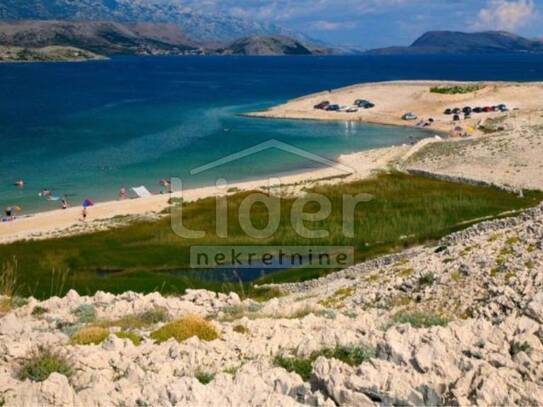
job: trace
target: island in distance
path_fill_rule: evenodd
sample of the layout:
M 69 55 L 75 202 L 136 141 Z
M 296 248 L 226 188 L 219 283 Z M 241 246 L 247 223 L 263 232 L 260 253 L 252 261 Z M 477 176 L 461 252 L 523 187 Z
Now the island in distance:
M 529 39 L 504 31 L 490 31 L 469 33 L 452 31 L 431 31 L 424 34 L 416 40 L 409 46 L 399 46 L 382 48 L 370 50 L 365 53 L 370 54 L 378 55 L 397 54 L 471 54 L 494 53 L 508 53 L 529 52 L 536 53 L 543 52 L 543 41 L 536 39 Z

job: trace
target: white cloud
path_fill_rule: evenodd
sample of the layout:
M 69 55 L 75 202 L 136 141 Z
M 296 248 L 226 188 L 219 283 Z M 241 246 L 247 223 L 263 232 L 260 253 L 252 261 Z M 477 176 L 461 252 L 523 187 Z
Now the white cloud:
M 503 0 L 489 0 L 485 8 L 481 9 L 478 15 L 478 19 L 472 27 L 477 30 L 484 29 L 492 29 L 512 31 L 527 23 L 534 18 L 536 12 L 533 0 L 517 0 L 513 1 Z
M 319 20 L 311 23 L 311 28 L 318 30 L 326 31 L 347 30 L 354 29 L 357 25 L 357 23 L 353 21 L 349 21 L 335 22 L 323 20 Z

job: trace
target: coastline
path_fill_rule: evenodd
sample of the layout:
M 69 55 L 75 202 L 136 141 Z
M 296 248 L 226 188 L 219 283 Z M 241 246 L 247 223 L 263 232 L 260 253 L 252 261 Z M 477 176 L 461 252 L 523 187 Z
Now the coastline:
M 89 208 L 86 223 L 81 220 L 81 207 L 71 207 L 64 210 L 60 209 L 38 212 L 31 215 L 18 217 L 13 221 L 0 223 L 0 245 L 26 239 L 43 239 L 61 237 L 74 234 L 89 233 L 115 226 L 114 218 L 123 217 L 144 218 L 158 215 L 170 206 L 169 200 L 182 198 L 185 202 L 243 191 L 273 189 L 280 184 L 282 193 L 293 194 L 299 193 L 301 188 L 317 183 L 326 183 L 361 179 L 371 176 L 375 171 L 387 168 L 391 162 L 399 159 L 410 150 L 411 146 L 394 146 L 342 155 L 338 157 L 336 166 L 315 169 L 288 174 L 271 175 L 267 178 L 233 183 L 229 184 L 226 191 L 215 186 L 198 187 L 184 191 L 141 198 L 99 202 Z
M 543 190 L 543 180 L 539 181 L 541 168 L 538 157 L 543 156 L 543 149 L 537 129 L 543 122 L 540 112 L 543 105 L 543 83 L 479 82 L 484 88 L 474 94 L 448 95 L 430 94 L 428 86 L 466 84 L 466 82 L 442 81 L 397 81 L 355 85 L 323 93 L 340 101 L 361 97 L 376 101 L 376 108 L 354 113 L 325 112 L 313 109 L 314 103 L 322 99 L 322 92 L 295 99 L 262 112 L 248 113 L 249 117 L 312 120 L 356 120 L 383 126 L 410 126 L 412 122 L 407 123 L 398 117 L 407 104 L 422 117 L 435 117 L 434 125 L 424 129 L 437 135 L 450 130 L 451 123 L 444 119 L 442 109 L 444 105 L 495 104 L 502 101 L 521 110 L 505 113 L 497 112 L 479 115 L 468 121 L 461 121 L 463 127 L 473 125 L 473 137 L 444 140 L 440 137 L 428 137 L 411 146 L 396 146 L 363 151 L 339 156 L 336 167 L 314 169 L 297 173 L 271 175 L 267 178 L 229 184 L 227 191 L 211 186 L 199 187 L 186 191 L 129 200 L 100 202 L 88 210 L 88 222 L 81 222 L 81 207 L 42 212 L 0 224 L 0 244 L 26 239 L 42 239 L 91 232 L 116 226 L 113 218 L 157 216 L 169 206 L 169 200 L 183 197 L 186 202 L 246 190 L 264 190 L 271 185 L 269 179 L 286 187 L 287 193 L 300 193 L 303 188 L 319 182 L 336 183 L 366 178 L 379 170 L 394 168 L 407 172 L 432 174 L 453 179 L 470 179 L 509 190 L 534 189 Z M 500 119 L 500 128 L 491 134 L 484 134 L 483 123 Z M 350 167 L 347 175 L 343 166 Z M 534 135 L 525 138 L 527 132 Z

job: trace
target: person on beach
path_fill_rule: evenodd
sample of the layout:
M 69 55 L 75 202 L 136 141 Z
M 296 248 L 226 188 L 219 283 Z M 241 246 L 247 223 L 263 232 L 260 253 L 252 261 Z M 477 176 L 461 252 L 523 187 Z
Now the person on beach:
M 61 209 L 65 210 L 66 209 L 69 207 L 68 200 L 67 202 L 66 196 L 63 196 L 61 200 Z
M 85 222 L 86 222 L 87 214 L 87 207 L 83 207 L 82 212 L 82 221 Z
M 158 182 L 161 186 L 161 190 L 160 192 L 161 194 L 166 193 L 171 193 L 171 183 L 169 179 L 162 179 Z
M 42 198 L 49 199 L 51 196 L 51 191 L 49 189 L 45 188 L 43 188 L 41 192 L 40 191 L 39 196 L 44 197 Z
M 119 200 L 125 200 L 126 198 L 126 190 L 124 186 L 121 186 L 119 190 Z

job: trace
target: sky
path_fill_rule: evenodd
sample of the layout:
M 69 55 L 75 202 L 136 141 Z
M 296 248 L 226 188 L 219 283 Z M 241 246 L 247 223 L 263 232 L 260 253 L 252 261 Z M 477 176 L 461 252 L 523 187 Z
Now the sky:
M 194 0 L 199 10 L 232 14 L 241 17 L 275 23 L 284 27 L 298 31 L 333 44 L 370 48 L 394 45 L 408 45 L 424 32 L 431 30 L 453 30 L 464 31 L 501 30 L 511 31 L 527 37 L 543 37 L 543 0 Z

